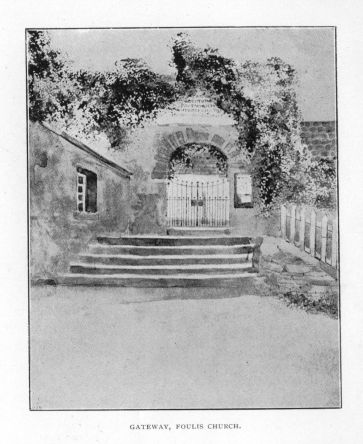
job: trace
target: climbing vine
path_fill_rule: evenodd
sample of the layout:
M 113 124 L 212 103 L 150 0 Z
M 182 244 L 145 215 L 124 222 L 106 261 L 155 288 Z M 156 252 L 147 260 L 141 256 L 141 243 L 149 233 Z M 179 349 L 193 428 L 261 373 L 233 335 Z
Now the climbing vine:
M 29 115 L 32 120 L 43 121 L 60 121 L 65 128 L 72 127 L 73 133 L 86 134 L 106 134 L 111 148 L 122 149 L 130 129 L 139 127 L 155 117 L 159 110 L 168 106 L 184 95 L 190 95 L 196 90 L 202 90 L 213 99 L 219 108 L 233 116 L 238 133 L 238 148 L 249 160 L 257 195 L 257 199 L 262 211 L 269 212 L 281 203 L 292 200 L 317 205 L 333 205 L 335 190 L 335 169 L 333 164 L 313 160 L 309 151 L 302 143 L 300 137 L 300 115 L 296 98 L 296 73 L 290 65 L 275 57 L 268 59 L 265 63 L 251 62 L 239 63 L 220 54 L 216 48 L 197 48 L 186 34 L 180 32 L 171 43 L 172 62 L 176 70 L 176 78 L 169 78 L 155 73 L 140 59 L 126 59 L 117 61 L 112 70 L 105 72 L 90 72 L 83 70 L 74 70 L 64 55 L 53 49 L 48 34 L 40 31 L 30 31 L 28 38 L 28 73 Z M 205 148 L 196 147 L 178 152 L 171 167 L 182 161 L 190 165 L 192 161 L 192 155 Z M 226 168 L 225 160 L 212 152 L 221 171 Z
M 77 108 L 87 115 L 87 122 L 89 122 L 89 131 L 106 132 L 112 148 L 120 148 L 125 137 L 127 129 L 138 127 L 146 121 L 155 117 L 158 111 L 176 100 L 177 95 L 173 85 L 159 75 L 153 72 L 142 60 L 134 59 L 125 59 L 116 62 L 114 70 L 109 72 L 90 74 L 84 71 L 77 73 L 77 78 L 82 90 Z
M 172 47 L 173 58 L 177 71 L 177 81 L 182 85 L 181 90 L 202 89 L 213 97 L 217 106 L 234 117 L 238 134 L 238 148 L 248 157 L 261 210 L 268 213 L 278 206 L 281 202 L 296 201 L 317 205 L 331 205 L 335 187 L 335 179 L 334 168 L 330 168 L 318 161 L 313 161 L 311 154 L 300 138 L 300 128 L 301 116 L 297 105 L 296 94 L 297 79 L 294 69 L 277 57 L 273 57 L 262 63 L 248 61 L 240 64 L 219 54 L 218 50 L 211 48 L 202 49 L 195 47 L 187 35 L 179 32 L 174 41 Z
M 29 115 L 30 119 L 34 121 L 53 121 L 57 119 L 67 119 L 72 118 L 77 89 L 74 76 L 71 71 L 71 68 L 65 57 L 58 51 L 51 48 L 49 35 L 45 32 L 41 31 L 29 31 L 28 36 L 28 81 Z
M 91 72 L 84 70 L 74 70 L 63 54 L 51 48 L 50 36 L 45 31 L 29 31 L 28 42 L 28 81 L 30 118 L 35 121 L 50 122 L 61 121 L 61 125 L 66 128 L 71 127 L 74 134 L 89 135 L 100 133 L 106 134 L 112 148 L 120 148 L 126 136 L 128 129 L 142 125 L 144 121 L 154 118 L 158 111 L 176 100 L 177 92 L 172 82 L 163 76 L 155 73 L 140 59 L 124 59 L 115 62 L 113 70 L 105 72 Z

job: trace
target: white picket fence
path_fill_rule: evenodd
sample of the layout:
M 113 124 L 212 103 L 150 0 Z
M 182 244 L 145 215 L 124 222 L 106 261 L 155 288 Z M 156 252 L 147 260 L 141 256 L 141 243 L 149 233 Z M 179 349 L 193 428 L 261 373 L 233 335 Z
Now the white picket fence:
M 281 208 L 281 232 L 284 239 L 323 262 L 337 269 L 338 259 L 338 225 L 336 216 L 325 211 L 312 208 L 294 205 L 283 205 Z

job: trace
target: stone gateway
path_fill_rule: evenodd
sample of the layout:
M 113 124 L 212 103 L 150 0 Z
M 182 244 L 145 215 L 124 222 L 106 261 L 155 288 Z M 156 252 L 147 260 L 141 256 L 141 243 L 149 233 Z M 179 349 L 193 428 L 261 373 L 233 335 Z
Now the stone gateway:
M 178 286 L 233 285 L 250 279 L 249 271 L 258 270 L 260 249 L 263 235 L 277 235 L 279 229 L 278 216 L 267 219 L 260 217 L 254 203 L 254 187 L 248 156 L 236 147 L 238 136 L 233 118 L 218 108 L 205 93 L 197 91 L 160 112 L 150 124 L 139 130 L 137 138 L 131 142 L 130 151 L 135 154 L 135 163 L 125 157 L 124 166 L 111 160 L 70 136 L 38 123 L 29 123 L 30 243 L 30 270 L 32 282 L 49 281 L 70 284 L 156 286 Z M 331 124 L 315 127 L 328 129 L 331 136 Z M 310 126 L 306 124 L 303 128 L 305 137 Z

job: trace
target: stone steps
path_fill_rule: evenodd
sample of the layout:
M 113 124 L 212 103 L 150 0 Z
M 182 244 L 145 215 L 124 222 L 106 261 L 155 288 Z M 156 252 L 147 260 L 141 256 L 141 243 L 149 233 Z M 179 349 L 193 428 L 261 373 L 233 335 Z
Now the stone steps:
M 252 289 L 254 285 L 254 275 L 250 273 L 240 273 L 220 275 L 211 275 L 193 274 L 183 275 L 177 274 L 165 276 L 135 275 L 122 274 L 118 275 L 107 275 L 81 274 L 72 273 L 61 276 L 58 282 L 61 285 L 84 286 L 104 286 L 127 287 L 157 287 L 161 288 L 168 287 L 211 287 L 216 288 L 224 287 L 228 288 L 235 287 L 243 287 L 246 292 L 246 286 Z
M 213 236 L 230 235 L 230 227 L 216 227 L 208 228 L 204 227 L 200 228 L 186 227 L 174 227 L 167 229 L 167 234 L 173 236 L 189 236 L 208 237 Z
M 253 241 L 250 237 L 212 236 L 148 236 L 99 236 L 96 244 L 89 245 L 89 251 L 79 255 L 78 261 L 71 263 L 69 273 L 59 277 L 58 284 L 65 285 L 112 286 L 147 287 L 225 287 L 248 285 L 253 281 L 256 270 L 252 267 L 252 260 L 254 245 Z
M 232 274 L 235 272 L 240 272 L 251 268 L 249 261 L 244 263 L 236 264 L 194 264 L 186 265 L 182 264 L 172 265 L 114 265 L 98 264 L 74 263 L 70 265 L 70 271 L 73 273 L 98 274 L 104 274 L 109 275 L 114 274 L 147 275 L 151 274 L 157 276 L 166 275 L 198 273 L 207 274 Z
M 203 245 L 167 246 L 164 245 L 160 246 L 155 246 L 149 245 L 145 246 L 139 245 L 138 246 L 132 245 L 116 245 L 94 244 L 90 245 L 89 249 L 92 254 L 130 255 L 145 256 L 176 255 L 203 255 L 226 254 L 240 254 L 251 253 L 253 250 L 253 243 L 242 245 Z
M 127 236 L 117 237 L 101 236 L 97 237 L 98 244 L 113 245 L 144 246 L 184 246 L 214 246 L 247 245 L 251 243 L 251 238 L 247 237 L 225 236 L 148 236 Z
M 250 261 L 252 253 L 232 254 L 210 254 L 206 255 L 198 254 L 184 254 L 174 255 L 170 254 L 158 255 L 146 255 L 146 256 L 127 254 L 81 254 L 79 257 L 81 263 L 90 264 L 121 265 L 141 265 L 145 266 L 150 265 L 164 265 L 162 266 L 173 265 L 224 264 L 240 264 Z

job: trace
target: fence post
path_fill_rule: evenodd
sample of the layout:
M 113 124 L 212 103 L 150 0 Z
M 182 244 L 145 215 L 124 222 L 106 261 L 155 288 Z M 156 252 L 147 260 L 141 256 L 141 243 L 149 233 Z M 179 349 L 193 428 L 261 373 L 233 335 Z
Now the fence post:
M 291 210 L 290 231 L 290 241 L 293 245 L 294 244 L 295 232 L 295 218 L 296 206 L 294 205 L 291 206 Z
M 263 237 L 258 237 L 254 239 L 254 244 L 252 258 L 252 266 L 255 271 L 259 271 L 261 255 L 261 246 L 263 242 Z
M 322 236 L 321 253 L 321 261 L 324 262 L 325 262 L 326 256 L 326 249 L 327 231 L 327 227 L 328 219 L 326 215 L 325 213 L 322 219 L 322 225 L 321 232 Z
M 336 268 L 337 268 L 338 245 L 338 225 L 336 217 L 333 221 L 333 225 L 332 244 L 332 266 Z
M 281 218 L 280 222 L 281 224 L 281 228 L 282 238 L 285 239 L 286 239 L 286 208 L 283 204 L 281 207 Z
M 314 209 L 312 209 L 310 215 L 310 253 L 314 258 L 315 254 L 315 233 L 316 217 L 316 213 Z
M 300 247 L 301 250 L 304 251 L 304 247 L 305 231 L 305 207 L 302 207 L 300 211 L 300 231 L 299 235 Z

